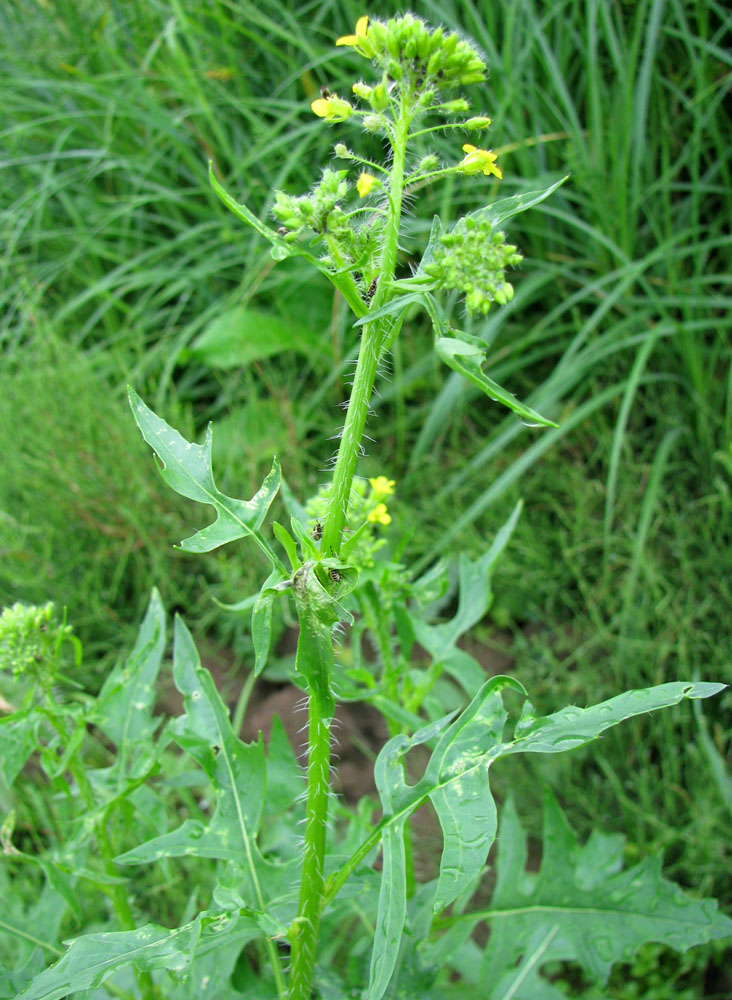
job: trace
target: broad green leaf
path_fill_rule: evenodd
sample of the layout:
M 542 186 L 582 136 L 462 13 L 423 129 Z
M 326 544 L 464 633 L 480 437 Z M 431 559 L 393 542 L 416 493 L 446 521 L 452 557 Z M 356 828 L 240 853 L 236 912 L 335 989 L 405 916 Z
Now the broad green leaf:
M 274 816 L 286 813 L 292 809 L 294 803 L 301 798 L 306 788 L 304 772 L 298 763 L 284 727 L 278 716 L 274 715 L 272 719 L 272 726 L 266 755 L 267 791 L 264 808 L 267 816 Z
M 533 975 L 516 986 L 516 962 L 533 954 L 541 940 L 545 944 L 534 966 L 534 974 L 546 961 L 577 960 L 600 985 L 605 983 L 614 962 L 629 962 L 642 943 L 660 942 L 680 951 L 709 940 L 732 936 L 732 920 L 718 912 L 716 901 L 693 898 L 661 875 L 661 857 L 650 857 L 628 871 L 619 870 L 615 838 L 609 838 L 611 863 L 603 864 L 600 852 L 605 840 L 595 835 L 581 848 L 551 792 L 545 795 L 542 862 L 538 874 L 525 873 L 526 843 L 512 800 L 507 801 L 502 814 L 497 865 L 497 886 L 489 909 L 469 916 L 468 920 L 488 920 L 492 931 L 480 970 L 496 981 L 495 1000 L 534 1000 Z
M 270 312 L 241 306 L 237 306 L 227 310 L 211 322 L 182 356 L 182 360 L 192 358 L 215 368 L 227 369 L 244 366 L 254 361 L 285 352 L 324 357 L 326 353 L 322 335 L 305 324 L 286 320 Z
M 209 424 L 203 445 L 191 444 L 146 406 L 131 386 L 128 392 L 133 415 L 144 438 L 157 454 L 162 464 L 161 473 L 164 480 L 180 495 L 214 507 L 218 516 L 213 523 L 180 543 L 180 549 L 191 552 L 208 552 L 228 542 L 247 536 L 252 536 L 274 565 L 284 568 L 262 537 L 259 530 L 279 488 L 280 468 L 276 458 L 270 471 L 259 490 L 251 500 L 245 501 L 228 497 L 215 486 L 211 462 L 212 430 Z
M 191 636 L 181 619 L 176 618 L 173 674 L 176 686 L 183 695 L 186 713 L 168 727 L 174 738 L 201 766 L 212 783 L 216 796 L 215 810 L 208 823 L 195 819 L 188 819 L 175 830 L 144 843 L 117 858 L 119 864 L 144 864 L 163 857 L 188 855 L 246 862 L 251 881 L 252 906 L 264 910 L 264 899 L 256 870 L 256 836 L 261 816 L 265 789 L 265 760 L 263 742 L 244 744 L 233 732 L 228 714 L 209 672 L 202 667 Z
M 606 729 L 630 717 L 690 699 L 709 697 L 725 688 L 723 684 L 675 682 L 648 689 L 629 692 L 587 709 L 569 708 L 542 719 L 535 719 L 528 704 L 512 740 L 504 741 L 503 727 L 505 716 L 500 689 L 508 686 L 523 693 L 521 685 L 511 677 L 496 677 L 486 682 L 465 710 L 442 735 L 419 782 L 409 787 L 404 780 L 401 759 L 416 742 L 428 742 L 452 720 L 449 716 L 409 738 L 402 735 L 392 738 L 381 751 L 374 768 L 384 813 L 375 835 L 381 836 L 385 856 L 390 855 L 390 884 L 382 883 L 368 1000 L 380 1000 L 387 986 L 399 953 L 399 935 L 395 928 L 402 916 L 407 887 L 402 876 L 403 829 L 408 815 L 430 798 L 435 803 L 445 839 L 435 906 L 445 906 L 453 901 L 485 863 L 494 835 L 494 806 L 486 773 L 495 761 L 517 752 L 560 752 L 589 742 Z
M 17 1000 L 61 1000 L 69 994 L 96 988 L 121 969 L 131 965 L 140 970 L 150 971 L 161 968 L 181 972 L 189 966 L 201 931 L 201 916 L 194 921 L 172 931 L 154 924 L 148 924 L 134 931 L 89 934 L 69 942 L 69 949 L 53 966 L 39 974 Z
M 7 785 L 10 787 L 28 759 L 39 744 L 38 728 L 44 718 L 42 713 L 36 706 L 16 711 L 8 715 L 0 716 L 0 771 Z
M 506 522 L 501 526 L 487 551 L 476 560 L 472 561 L 462 552 L 459 561 L 459 600 L 457 614 L 448 622 L 423 628 L 423 623 L 415 618 L 413 622 L 418 641 L 437 659 L 455 644 L 458 639 L 485 616 L 492 602 L 492 574 L 514 531 L 524 504 L 519 500 Z
M 524 421 L 532 426 L 558 427 L 556 422 L 549 420 L 518 399 L 485 374 L 481 368 L 485 357 L 485 347 L 480 347 L 462 338 L 458 331 L 454 331 L 459 339 L 455 337 L 439 337 L 435 343 L 436 353 L 446 365 L 459 373 L 493 400 L 500 403 L 515 413 Z
M 151 923 L 132 931 L 89 934 L 68 942 L 68 950 L 54 965 L 40 973 L 16 1000 L 61 1000 L 69 995 L 98 988 L 117 972 L 131 966 L 140 971 L 166 970 L 181 976 L 190 970 L 195 958 L 207 955 L 237 941 L 240 947 L 263 934 L 254 921 L 236 911 L 232 913 L 201 913 L 191 922 L 171 930 Z
M 155 721 L 152 712 L 156 696 L 155 685 L 165 648 L 165 615 L 159 592 L 153 588 L 149 605 L 130 656 L 109 673 L 88 720 L 99 727 L 116 745 L 117 753 L 113 767 L 118 792 L 127 778 L 134 778 L 149 769 L 151 756 L 149 752 L 155 727 Z
M 442 828 L 444 840 L 438 883 L 433 903 L 434 912 L 439 912 L 451 903 L 472 883 L 482 870 L 495 837 L 497 822 L 496 808 L 490 788 L 488 766 L 473 766 L 476 759 L 482 757 L 481 746 L 500 744 L 506 717 L 501 691 L 506 685 L 520 691 L 518 683 L 501 677 L 490 680 L 486 688 L 486 698 L 473 701 L 442 736 L 430 759 L 425 778 L 436 785 L 429 794 Z

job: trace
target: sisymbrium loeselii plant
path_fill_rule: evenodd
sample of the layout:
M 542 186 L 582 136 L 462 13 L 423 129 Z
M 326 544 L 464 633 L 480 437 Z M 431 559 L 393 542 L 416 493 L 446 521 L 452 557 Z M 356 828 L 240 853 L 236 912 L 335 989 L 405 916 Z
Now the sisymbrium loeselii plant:
M 32 852 L 16 847 L 12 816 L 2 826 L 7 864 L 36 866 L 40 894 L 6 919 L 20 944 L 17 959 L 0 970 L 0 997 L 51 1000 L 99 989 L 119 998 L 277 998 L 291 1000 L 400 997 L 541 1000 L 566 996 L 545 974 L 551 963 L 575 962 L 602 985 L 615 962 L 628 961 L 643 942 L 656 940 L 679 950 L 732 933 L 732 921 L 663 878 L 657 858 L 623 869 L 622 838 L 596 833 L 581 847 L 551 794 L 545 799 L 541 866 L 527 871 L 527 837 L 510 796 L 503 804 L 500 826 L 490 782 L 492 764 L 519 753 L 551 754 L 581 746 L 627 718 L 721 691 L 718 683 L 676 682 L 623 694 L 587 708 L 568 706 L 539 718 L 516 676 L 490 676 L 457 642 L 490 608 L 492 573 L 520 515 L 519 505 L 482 555 L 458 557 L 455 610 L 446 613 L 450 568 L 441 562 L 416 579 L 387 543 L 395 483 L 386 473 L 367 480 L 356 475 L 375 381 L 409 311 L 423 307 L 432 323 L 437 357 L 523 421 L 538 428 L 552 424 L 483 372 L 485 341 L 461 331 L 444 310 L 459 292 L 467 315 L 480 317 L 513 299 L 509 272 L 523 259 L 503 230 L 511 217 L 541 202 L 562 184 L 491 201 L 503 171 L 484 139 L 492 123 L 486 114 L 471 115 L 464 90 L 486 79 L 486 63 L 471 42 L 408 14 L 385 22 L 361 17 L 352 33 L 336 41 L 365 59 L 364 75 L 346 96 L 324 91 L 311 111 L 336 131 L 335 159 L 304 194 L 275 192 L 270 226 L 226 192 L 212 170 L 210 183 L 228 208 L 269 242 L 275 262 L 299 254 L 328 279 L 351 311 L 361 346 L 330 481 L 304 503 L 281 490 L 290 523 L 266 522 L 282 481 L 277 459 L 252 499 L 229 498 L 214 484 L 211 428 L 202 444 L 189 443 L 130 390 L 134 420 L 160 460 L 161 475 L 176 492 L 215 509 L 216 520 L 180 543 L 185 552 L 202 553 L 241 539 L 260 550 L 271 570 L 252 602 L 250 683 L 269 663 L 274 603 L 292 602 L 299 626 L 294 682 L 308 698 L 307 765 L 303 771 L 277 721 L 269 741 L 242 742 L 229 714 L 181 618 L 174 625 L 173 680 L 184 701 L 182 715 L 166 720 L 153 715 L 156 680 L 165 651 L 165 614 L 155 591 L 132 654 L 109 676 L 96 700 L 67 688 L 57 672 L 58 630 L 47 656 L 43 608 L 1 623 L 23 704 L 0 722 L 4 780 L 23 782 L 22 769 L 35 750 L 53 795 Z M 342 702 L 364 702 L 380 713 L 390 736 L 374 761 L 379 803 L 366 798 L 350 809 L 331 790 L 334 714 Z M 475 186 L 476 210 L 454 221 L 435 219 L 420 265 L 407 275 L 399 267 L 407 198 L 420 187 L 462 174 Z M 442 846 L 435 877 L 419 877 L 411 816 L 430 802 L 441 828 Z M 384 161 L 366 158 L 343 141 L 359 129 L 384 143 Z M 456 135 L 455 157 L 443 164 L 428 147 L 437 130 Z M 411 750 L 427 761 L 421 776 L 410 783 L 406 767 Z M 498 838 L 490 895 L 485 883 L 489 852 Z M 60 932 L 73 924 L 84 932 L 59 948 Z M 93 892 L 104 904 L 82 909 L 79 896 Z M 166 908 L 159 899 L 178 882 L 180 887 Z

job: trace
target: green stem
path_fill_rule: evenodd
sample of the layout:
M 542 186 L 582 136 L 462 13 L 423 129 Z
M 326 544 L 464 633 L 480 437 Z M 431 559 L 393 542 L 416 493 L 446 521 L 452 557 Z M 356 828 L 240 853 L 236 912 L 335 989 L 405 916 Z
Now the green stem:
M 121 929 L 125 931 L 131 931 L 135 929 L 135 921 L 125 887 L 117 883 L 112 883 L 107 890 Z M 96 824 L 96 837 L 98 846 L 107 874 L 118 879 L 119 873 L 113 859 L 114 853 L 107 830 L 111 809 L 106 809 L 103 814 L 101 821 Z M 136 971 L 136 977 L 140 993 L 144 1000 L 154 1000 L 156 994 L 151 974 L 146 971 Z
M 321 551 L 328 555 L 339 556 L 351 489 L 382 348 L 391 320 L 383 320 L 365 325 L 351 394 L 333 475 L 329 508 L 324 523 Z M 404 184 L 405 157 L 410 118 L 404 107 L 394 131 L 393 157 L 389 186 L 389 209 L 385 229 L 379 283 L 370 308 L 375 311 L 382 307 L 392 293 L 391 286 L 397 258 Z
M 309 705 L 308 790 L 304 851 L 298 915 L 291 928 L 291 971 L 289 1000 L 309 1000 L 324 897 L 324 861 L 326 844 L 331 740 L 330 729 L 331 720 L 323 715 L 321 699 L 313 692 Z

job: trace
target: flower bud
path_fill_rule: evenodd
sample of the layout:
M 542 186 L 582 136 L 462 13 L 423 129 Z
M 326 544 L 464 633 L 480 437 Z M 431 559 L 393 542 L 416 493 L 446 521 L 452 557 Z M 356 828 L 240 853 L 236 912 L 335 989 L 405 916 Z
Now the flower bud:
M 360 98 L 367 101 L 371 99 L 372 93 L 374 88 L 359 80 L 358 82 L 354 83 L 352 87 L 353 93 Z
M 468 130 L 481 130 L 490 126 L 491 122 L 490 118 L 486 116 L 477 116 L 469 119 L 463 123 L 463 127 Z

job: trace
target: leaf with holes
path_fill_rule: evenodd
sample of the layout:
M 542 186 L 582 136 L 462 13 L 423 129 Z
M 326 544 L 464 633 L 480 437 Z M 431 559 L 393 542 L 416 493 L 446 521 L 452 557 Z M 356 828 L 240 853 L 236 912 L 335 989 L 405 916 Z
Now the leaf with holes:
M 495 808 L 487 774 L 495 761 L 512 754 L 528 752 L 553 753 L 583 745 L 625 719 L 691 699 L 710 697 L 725 687 L 715 683 L 671 683 L 627 693 L 586 709 L 571 706 L 545 718 L 536 718 L 528 701 L 512 740 L 504 738 L 505 711 L 501 691 L 508 687 L 523 693 L 523 688 L 511 677 L 495 677 L 485 683 L 465 710 L 453 722 L 450 716 L 421 730 L 411 738 L 400 734 L 389 741 L 376 759 L 375 774 L 384 814 L 378 828 L 385 858 L 367 1000 L 381 1000 L 396 966 L 406 911 L 406 888 L 403 834 L 407 817 L 428 799 L 433 802 L 443 830 L 444 844 L 433 905 L 435 910 L 442 910 L 472 885 L 475 876 L 482 870 L 495 836 Z M 413 786 L 405 782 L 403 758 L 415 744 L 431 742 L 441 733 L 422 778 Z
M 154 761 L 154 755 L 151 748 L 155 724 L 152 712 L 156 696 L 155 686 L 165 647 L 165 615 L 159 592 L 153 588 L 149 605 L 131 654 L 109 674 L 88 719 L 110 738 L 117 747 L 117 756 L 107 775 L 108 783 L 115 786 L 119 794 L 128 778 L 134 779 L 148 772 Z
M 662 876 L 660 856 L 650 857 L 630 869 L 622 870 L 623 838 L 594 832 L 582 847 L 550 791 L 545 792 L 542 862 L 538 873 L 526 872 L 527 844 L 512 798 L 504 806 L 498 843 L 497 882 L 490 908 L 469 916 L 469 921 L 487 920 L 491 932 L 478 975 L 490 975 L 497 986 L 491 996 L 497 1000 L 534 1000 L 536 993 L 532 982 L 545 962 L 576 961 L 601 985 L 606 984 L 613 963 L 630 961 L 643 942 L 659 942 L 681 951 L 713 939 L 732 936 L 732 920 L 718 912 L 716 901 L 693 898 Z M 544 947 L 519 980 L 516 965 L 534 954 L 539 942 Z
M 208 822 L 191 817 L 175 830 L 152 839 L 119 856 L 116 861 L 121 864 L 146 864 L 159 858 L 188 855 L 246 862 L 250 880 L 250 905 L 264 910 L 264 900 L 257 872 L 256 837 L 262 813 L 265 788 L 265 758 L 263 742 L 245 744 L 234 735 L 228 713 L 209 672 L 202 667 L 190 633 L 180 618 L 176 618 L 173 673 L 176 686 L 183 695 L 186 712 L 168 727 L 171 735 L 200 765 L 213 786 L 216 794 L 216 806 Z

